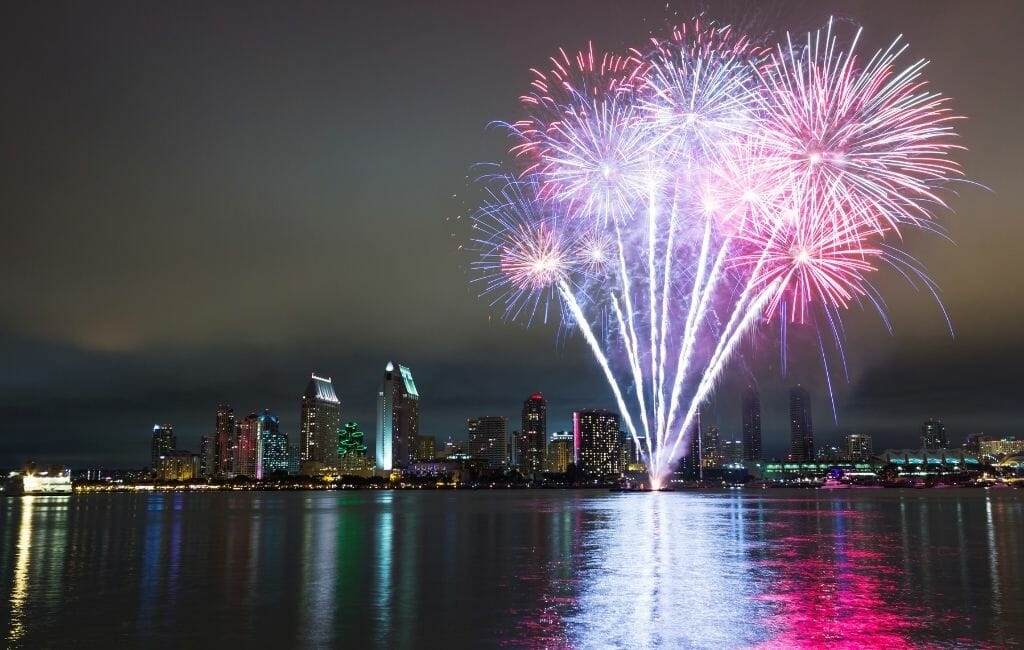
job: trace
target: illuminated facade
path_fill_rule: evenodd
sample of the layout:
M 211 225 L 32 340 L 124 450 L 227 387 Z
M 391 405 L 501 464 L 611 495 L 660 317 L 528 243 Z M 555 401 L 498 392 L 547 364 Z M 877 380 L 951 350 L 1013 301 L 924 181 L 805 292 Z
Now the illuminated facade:
M 276 472 L 288 472 L 288 436 L 280 431 L 278 417 L 273 415 L 266 408 L 257 419 L 256 441 L 257 445 L 256 462 L 256 477 L 260 479 L 269 477 Z
M 504 468 L 508 463 L 508 421 L 506 417 L 500 416 L 483 416 L 467 420 L 468 450 L 473 458 L 486 461 L 488 466 L 493 469 Z
M 931 418 L 922 423 L 921 436 L 921 444 L 923 449 L 933 450 L 948 449 L 948 441 L 945 430 L 945 427 L 941 420 Z
M 336 471 L 338 460 L 338 437 L 341 413 L 340 402 L 336 394 L 331 377 L 320 377 L 313 374 L 301 399 L 300 412 L 300 472 L 305 475 L 319 475 Z
M 377 469 L 382 472 L 386 472 L 407 467 L 412 463 L 419 429 L 419 395 L 410 368 L 389 362 L 385 368 L 385 375 L 378 393 L 376 443 L 376 455 Z
M 233 465 L 236 425 L 233 407 L 225 403 L 219 403 L 217 409 L 213 446 L 214 444 L 212 470 L 213 475 L 223 477 L 229 477 L 233 475 Z
M 192 453 L 186 450 L 171 450 L 162 457 L 156 477 L 159 481 L 188 481 L 195 478 L 197 468 Z
M 810 394 L 802 386 L 798 385 L 790 389 L 789 404 L 789 410 L 791 433 L 790 460 L 797 463 L 813 461 L 815 457 L 814 452 L 813 429 Z
M 213 440 L 214 436 L 202 436 L 200 440 L 200 446 L 199 461 L 200 463 L 198 476 L 205 478 L 212 476 L 213 459 Z
M 619 461 L 619 415 L 605 410 L 581 410 L 573 413 L 574 454 L 580 469 L 584 472 L 593 476 L 603 476 L 620 472 Z
M 844 439 L 845 455 L 848 460 L 852 462 L 863 462 L 868 460 L 873 454 L 873 441 L 871 436 L 867 434 L 847 434 Z
M 758 391 L 752 387 L 747 387 L 742 396 L 742 438 L 743 460 L 750 461 L 758 461 L 763 459 L 761 410 L 760 399 Z
M 531 476 L 544 471 L 547 440 L 546 412 L 547 406 L 546 400 L 541 393 L 536 393 L 524 401 L 522 412 L 522 428 L 517 441 L 519 445 L 517 462 L 521 472 L 526 476 Z
M 420 435 L 416 437 L 414 455 L 414 459 L 418 461 L 430 461 L 436 459 L 436 440 L 435 436 L 430 436 Z
M 233 464 L 234 474 L 238 476 L 256 477 L 257 461 L 258 429 L 258 417 L 256 413 L 250 413 L 237 425 Z
M 557 432 L 550 437 L 552 438 L 548 445 L 546 464 L 546 471 L 554 473 L 565 473 L 568 469 L 568 465 L 575 462 L 574 451 L 574 434 L 570 432 Z
M 1024 454 L 1024 439 L 1013 437 L 1005 437 L 1001 439 L 992 439 L 984 438 L 979 441 L 979 452 L 983 457 L 996 458 L 1003 458 L 1009 456 Z
M 700 453 L 703 467 L 708 468 L 717 468 L 721 467 L 723 460 L 720 431 L 717 425 L 709 425 L 703 434 Z
M 151 470 L 155 476 L 159 476 L 161 464 L 163 459 L 176 449 L 176 438 L 173 431 L 173 426 L 169 424 L 153 425 L 151 444 Z

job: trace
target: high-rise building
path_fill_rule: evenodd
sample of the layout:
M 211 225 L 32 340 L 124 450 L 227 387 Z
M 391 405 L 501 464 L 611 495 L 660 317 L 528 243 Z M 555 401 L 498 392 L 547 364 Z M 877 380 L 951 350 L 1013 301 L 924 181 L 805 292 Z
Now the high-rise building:
M 723 452 L 721 447 L 722 443 L 719 427 L 712 424 L 707 427 L 703 434 L 701 448 L 702 465 L 706 468 L 720 468 L 723 462 Z
M 157 479 L 163 481 L 187 481 L 194 478 L 195 466 L 193 460 L 194 455 L 190 451 L 173 449 L 168 451 L 161 457 L 160 461 L 159 468 L 156 474 Z
M 281 432 L 279 426 L 279 418 L 265 409 L 257 418 L 257 424 L 256 441 L 257 445 L 256 462 L 256 477 L 260 479 L 267 478 L 277 472 L 288 472 L 288 443 L 287 434 Z
M 802 386 L 798 385 L 791 388 L 789 400 L 789 408 L 791 431 L 790 459 L 795 462 L 810 462 L 814 460 L 814 449 L 812 415 L 810 395 Z
M 482 416 L 482 417 L 467 419 L 468 451 L 474 459 L 485 460 L 491 469 L 497 469 L 506 468 L 508 461 L 508 418 L 501 416 Z
M 944 425 L 941 420 L 930 418 L 922 424 L 921 444 L 924 449 L 931 450 L 948 449 L 948 442 Z
M 744 449 L 742 440 L 735 440 L 723 439 L 719 443 L 721 461 L 723 465 L 728 465 L 742 463 L 744 459 Z
M 568 469 L 568 465 L 575 462 L 574 453 L 574 433 L 565 431 L 563 432 L 556 432 L 551 435 L 551 439 L 548 445 L 546 461 L 546 471 L 554 473 L 565 473 Z
M 763 460 L 762 433 L 761 410 L 760 399 L 758 391 L 749 385 L 742 395 L 742 438 L 743 460 L 750 461 L 758 461 Z
M 215 476 L 230 477 L 233 473 L 233 464 L 236 426 L 234 411 L 231 406 L 225 403 L 220 403 L 217 408 L 214 438 L 213 464 L 212 471 Z
M 397 365 L 389 361 L 386 366 L 384 378 L 378 393 L 376 452 L 377 470 L 386 472 L 407 467 L 414 461 L 416 438 L 419 434 L 419 395 L 410 369 L 402 365 Z
M 288 446 L 288 473 L 291 475 L 298 475 L 300 471 L 301 457 L 301 446 L 296 443 L 290 443 Z M 291 436 L 286 433 L 285 435 L 291 440 Z
M 173 431 L 173 426 L 169 424 L 158 424 L 153 426 L 151 442 L 151 470 L 154 475 L 160 476 L 162 460 L 169 456 L 176 448 L 176 438 Z
M 578 466 L 583 472 L 595 476 L 604 476 L 621 472 L 619 465 L 619 415 L 605 410 L 581 410 L 573 413 L 574 437 L 574 453 Z
M 233 466 L 235 475 L 239 476 L 256 477 L 258 429 L 258 415 L 254 412 L 248 415 L 238 424 L 235 439 L 234 457 Z
M 1017 437 L 1010 436 L 999 439 L 987 437 L 979 441 L 979 454 L 986 461 L 1024 454 L 1024 439 Z
M 871 456 L 873 452 L 873 441 L 871 436 L 867 434 L 846 434 L 844 438 L 845 456 L 852 462 L 863 462 L 868 460 Z
M 413 455 L 415 461 L 433 461 L 436 457 L 436 436 L 418 435 L 415 440 L 415 447 Z
M 305 475 L 319 475 L 336 471 L 338 460 L 338 437 L 341 411 L 340 404 L 331 379 L 312 374 L 301 400 L 300 411 L 300 451 L 301 459 L 300 472 Z
M 201 436 L 200 444 L 199 463 L 199 470 L 198 477 L 207 478 L 213 475 L 214 457 L 214 444 L 215 436 Z
M 678 483 L 703 479 L 703 468 L 700 462 L 703 443 L 701 433 L 701 411 L 697 409 L 690 431 L 686 437 L 687 442 L 685 454 L 678 461 L 669 482 Z
M 546 400 L 541 393 L 536 393 L 524 401 L 522 412 L 522 428 L 519 441 L 520 448 L 518 462 L 520 470 L 525 476 L 532 476 L 544 472 L 547 440 L 546 412 L 547 406 Z

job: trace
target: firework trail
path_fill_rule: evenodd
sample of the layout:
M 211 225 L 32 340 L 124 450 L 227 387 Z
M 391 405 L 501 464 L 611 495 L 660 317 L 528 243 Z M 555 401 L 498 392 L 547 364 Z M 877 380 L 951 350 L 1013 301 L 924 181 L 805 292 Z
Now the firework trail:
M 931 228 L 945 186 L 959 177 L 953 116 L 944 97 L 928 91 L 922 77 L 925 60 L 898 69 L 897 60 L 907 48 L 899 40 L 863 61 L 856 52 L 859 31 L 844 48 L 832 26 L 771 48 L 722 25 L 696 18 L 628 54 L 558 51 L 547 71 L 534 70 L 534 81 L 521 102 L 526 116 L 509 126 L 515 138 L 512 169 L 498 179 L 474 217 L 475 283 L 508 318 L 557 318 L 582 334 L 611 388 L 628 431 L 643 454 L 653 487 L 661 486 L 686 448 L 686 434 L 738 345 L 754 327 L 777 319 L 781 325 L 826 323 L 841 351 L 841 313 L 854 302 L 874 305 L 887 324 L 882 298 L 868 279 L 885 264 L 936 293 L 917 261 L 899 248 L 901 228 Z

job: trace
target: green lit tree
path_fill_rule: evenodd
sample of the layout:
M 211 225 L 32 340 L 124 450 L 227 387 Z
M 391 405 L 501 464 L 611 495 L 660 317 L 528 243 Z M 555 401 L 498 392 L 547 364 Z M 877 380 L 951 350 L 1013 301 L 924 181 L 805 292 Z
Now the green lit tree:
M 355 456 L 365 456 L 367 449 L 366 445 L 363 443 L 364 433 L 359 430 L 359 426 L 357 422 L 353 421 L 345 424 L 339 429 L 338 436 L 338 453 L 339 459 Z

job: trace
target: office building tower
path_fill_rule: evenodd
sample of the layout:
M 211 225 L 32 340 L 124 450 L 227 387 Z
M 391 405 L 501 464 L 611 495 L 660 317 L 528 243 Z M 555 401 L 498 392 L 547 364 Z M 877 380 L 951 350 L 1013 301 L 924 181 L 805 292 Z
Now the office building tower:
M 536 393 L 524 401 L 522 412 L 522 426 L 519 443 L 519 455 L 518 462 L 520 470 L 525 476 L 533 476 L 544 471 L 547 440 L 546 401 L 541 393 Z
M 742 438 L 743 460 L 750 461 L 759 461 L 763 459 L 761 411 L 760 399 L 758 391 L 749 385 L 742 395 Z
M 214 456 L 214 447 L 215 435 L 202 436 L 200 442 L 199 462 L 198 477 L 207 478 L 213 476 Z
M 798 385 L 791 388 L 789 400 L 789 409 L 791 433 L 790 459 L 794 462 L 811 462 L 815 459 L 814 451 L 813 430 L 810 395 L 802 386 Z
M 927 450 L 939 450 L 948 448 L 948 442 L 944 425 L 941 420 L 931 418 L 922 423 L 921 446 Z
M 554 473 L 565 473 L 568 469 L 568 465 L 575 462 L 574 433 L 565 431 L 567 432 L 556 432 L 551 435 L 551 439 L 548 445 L 546 461 L 546 471 Z
M 254 411 L 237 424 L 235 440 L 233 470 L 236 476 L 256 477 L 256 470 L 258 435 L 258 415 Z
M 419 434 L 419 395 L 410 369 L 402 365 L 397 365 L 389 361 L 386 365 L 384 379 L 378 392 L 376 444 L 376 461 L 378 471 L 387 472 L 408 467 L 414 459 L 416 438 Z
M 719 429 L 717 425 L 709 425 L 705 431 L 702 438 L 701 451 L 702 465 L 706 468 L 720 468 L 723 462 L 722 443 Z
M 161 466 L 162 460 L 168 457 L 176 448 L 176 438 L 173 431 L 173 426 L 169 424 L 153 425 L 151 444 L 151 472 L 155 475 L 159 477 L 161 472 Z
M 719 444 L 720 454 L 720 460 L 723 465 L 735 465 L 744 461 L 744 449 L 742 440 L 736 440 L 722 439 Z
M 419 461 L 433 461 L 436 457 L 436 437 L 432 436 L 418 435 L 415 440 L 414 460 Z
M 621 472 L 619 465 L 619 415 L 605 410 L 581 410 L 573 413 L 574 437 L 574 452 L 579 468 L 584 472 L 593 476 L 604 476 Z
M 508 418 L 501 416 L 482 416 L 482 417 L 467 419 L 468 451 L 473 458 L 486 461 L 489 468 L 494 469 L 502 469 L 506 467 L 508 462 Z
M 301 400 L 300 409 L 300 440 L 301 456 L 300 473 L 310 476 L 328 474 L 336 471 L 338 458 L 338 435 L 341 415 L 340 402 L 337 396 L 331 379 L 312 374 Z
M 212 469 L 213 475 L 221 477 L 229 477 L 233 475 L 233 465 L 236 424 L 234 412 L 231 406 L 225 403 L 220 403 L 217 408 L 214 438 L 213 465 Z
M 281 432 L 279 426 L 279 418 L 265 409 L 257 418 L 256 441 L 257 445 L 256 458 L 256 477 L 260 479 L 268 478 L 276 473 L 288 473 L 288 441 L 287 434 Z
M 873 455 L 873 444 L 872 437 L 867 434 L 846 434 L 844 438 L 845 455 L 848 460 L 852 462 L 865 462 Z
M 294 476 L 300 474 L 301 456 L 301 448 L 300 444 L 291 441 L 288 446 L 288 474 Z M 284 434 L 289 438 L 290 442 L 293 438 L 288 434 Z
M 187 481 L 192 480 L 195 476 L 195 461 L 194 456 L 190 451 L 173 449 L 164 453 L 160 460 L 159 468 L 156 475 L 157 480 L 166 481 Z

